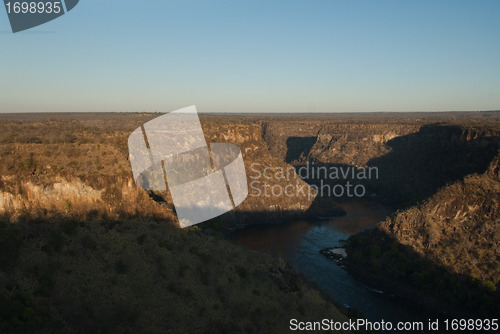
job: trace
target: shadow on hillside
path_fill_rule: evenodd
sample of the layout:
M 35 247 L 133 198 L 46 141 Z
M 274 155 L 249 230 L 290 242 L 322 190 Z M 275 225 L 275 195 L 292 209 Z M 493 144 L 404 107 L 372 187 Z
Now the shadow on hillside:
M 372 229 L 360 233 L 351 237 L 346 245 L 349 256 L 346 266 L 350 274 L 369 285 L 381 290 L 390 295 L 394 295 L 415 303 L 419 306 L 447 317 L 454 316 L 465 318 L 471 318 L 475 317 L 486 318 L 500 313 L 500 293 L 493 286 L 485 284 L 469 276 L 453 273 L 448 269 L 429 260 L 417 253 L 409 246 L 400 244 L 397 240 L 379 229 Z
M 373 186 L 384 194 L 382 195 L 403 207 L 410 206 L 433 195 L 440 188 L 449 183 L 463 179 L 466 175 L 476 173 L 484 173 L 497 153 L 500 145 L 500 139 L 496 136 L 485 136 L 477 137 L 473 130 L 465 129 L 455 126 L 435 125 L 423 126 L 419 132 L 391 139 L 387 144 L 392 150 L 389 154 L 369 161 L 368 166 L 378 166 L 380 173 L 380 179 Z
M 307 157 L 311 149 L 317 141 L 317 137 L 289 137 L 286 142 L 287 148 L 286 156 L 285 160 L 288 164 L 301 158 L 301 156 Z
M 140 218 L 111 220 L 83 220 L 61 216 L 48 219 L 34 220 L 27 217 L 16 224 L 10 224 L 7 216 L 0 215 L 0 333 L 205 333 L 199 329 L 210 328 L 206 333 L 273 332 L 284 333 L 287 327 L 276 327 L 273 322 L 286 324 L 289 318 L 302 316 L 310 318 L 317 316 L 343 319 L 334 304 L 326 304 L 330 299 L 319 297 L 311 285 L 282 261 L 241 249 L 221 240 L 204 236 L 197 228 L 178 229 L 165 220 Z M 257 325 L 249 331 L 234 328 L 234 320 Z M 292 307 L 285 309 L 279 307 L 284 299 Z M 188 305 L 185 307 L 167 307 L 170 305 Z
M 457 126 L 433 124 L 424 126 L 418 132 L 395 138 L 385 143 L 391 150 L 389 154 L 371 159 L 367 165 L 378 169 L 378 177 L 361 179 L 349 172 L 337 179 L 329 178 L 331 171 L 358 171 L 357 167 L 345 164 L 322 164 L 314 160 L 307 164 L 295 164 L 296 171 L 306 169 L 309 173 L 298 173 L 300 177 L 311 185 L 345 185 L 347 181 L 365 186 L 368 191 L 367 195 L 374 194 L 400 209 L 411 206 L 434 195 L 439 189 L 447 184 L 461 180 L 469 174 L 485 173 L 500 149 L 500 137 L 485 130 L 466 129 Z M 350 238 L 348 246 L 349 260 L 348 267 L 350 272 L 359 279 L 387 292 L 415 302 L 427 309 L 465 316 L 485 316 L 498 314 L 499 294 L 491 285 L 485 285 L 467 275 L 458 275 L 424 257 L 380 230 L 376 229 L 363 232 Z M 310 138 L 304 138 L 302 144 L 296 136 L 292 141 L 287 141 L 288 148 L 287 157 L 303 157 L 310 152 Z M 341 201 L 347 197 L 344 195 L 337 198 Z M 300 148 L 307 148 L 302 152 L 296 152 Z M 323 170 L 319 178 L 317 172 Z M 324 175 L 325 168 L 328 175 Z M 317 174 L 312 173 L 313 168 Z
M 454 126 L 434 124 L 423 126 L 418 132 L 391 139 L 386 145 L 391 148 L 391 152 L 383 156 L 371 159 L 368 163 L 368 167 L 377 167 L 378 173 L 373 172 L 371 177 L 358 178 L 356 166 L 341 164 L 323 164 L 319 163 L 295 165 L 296 170 L 303 168 L 316 171 L 320 170 L 320 178 L 317 174 L 307 173 L 298 173 L 308 184 L 320 186 L 326 184 L 333 186 L 337 184 L 345 185 L 348 180 L 354 185 L 361 184 L 365 186 L 369 193 L 374 193 L 397 208 L 404 208 L 415 204 L 433 195 L 440 188 L 449 183 L 463 179 L 466 175 L 474 173 L 484 173 L 500 147 L 500 138 L 496 136 L 479 135 L 472 130 Z M 312 141 L 310 137 L 299 138 L 294 136 L 287 141 L 288 148 L 287 157 L 294 157 L 307 156 Z M 340 171 L 336 179 L 331 177 L 331 171 Z M 339 200 L 347 197 L 344 193 Z M 325 178 L 324 167 L 328 171 Z
M 280 224 L 295 219 L 304 219 L 311 216 L 306 212 L 305 214 L 302 210 L 287 210 L 277 208 L 273 210 L 259 211 L 249 211 L 233 210 L 201 223 L 197 225 L 207 234 L 212 235 L 220 234 L 224 237 L 229 237 L 233 232 L 249 226 L 267 224 Z

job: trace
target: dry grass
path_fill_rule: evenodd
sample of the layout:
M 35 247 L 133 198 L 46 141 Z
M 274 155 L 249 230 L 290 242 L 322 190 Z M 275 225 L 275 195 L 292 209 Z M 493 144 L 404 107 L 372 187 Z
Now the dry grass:
M 179 230 L 168 193 L 161 192 L 148 193 L 134 185 L 127 157 L 127 137 L 129 132 L 154 115 L 132 115 L 90 117 L 65 115 L 60 119 L 41 118 L 36 121 L 11 120 L 0 122 L 0 153 L 2 157 L 0 189 L 0 333 L 36 332 L 43 333 L 239 333 L 288 332 L 288 319 L 346 319 L 333 304 L 278 259 L 233 246 L 220 238 L 206 236 L 196 227 Z M 207 141 L 237 141 L 241 146 L 247 162 L 259 161 L 263 164 L 285 164 L 270 156 L 259 136 L 259 129 L 250 123 L 234 124 L 208 120 Z M 243 204 L 242 210 L 267 210 L 275 204 L 254 200 Z M 278 199 L 282 207 L 311 204 L 300 199 Z

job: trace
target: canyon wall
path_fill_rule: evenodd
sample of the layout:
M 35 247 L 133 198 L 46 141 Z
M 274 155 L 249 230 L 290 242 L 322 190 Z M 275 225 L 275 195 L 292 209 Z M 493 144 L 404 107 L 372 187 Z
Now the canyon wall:
M 243 153 L 249 186 L 249 197 L 235 210 L 201 225 L 203 229 L 217 233 L 229 232 L 251 224 L 275 223 L 305 215 L 317 199 L 309 195 L 309 186 L 297 177 L 292 168 L 313 162 L 318 165 L 349 167 L 378 167 L 378 179 L 365 182 L 371 195 L 392 205 L 399 210 L 376 228 L 353 238 L 350 247 L 352 264 L 388 278 L 410 282 L 420 289 L 428 289 L 436 279 L 441 283 L 434 285 L 450 299 L 466 289 L 470 295 L 457 301 L 474 305 L 492 305 L 481 296 L 497 297 L 499 277 L 499 155 L 500 122 L 491 120 L 402 119 L 396 118 L 353 120 L 342 118 L 300 118 L 202 115 L 201 119 L 207 142 L 226 142 L 238 145 Z M 34 122 L 11 121 L 0 123 L 0 153 L 2 157 L 0 187 L 0 216 L 14 224 L 35 219 L 72 217 L 82 221 L 100 219 L 105 221 L 136 217 L 160 219 L 170 224 L 176 223 L 175 210 L 168 192 L 142 190 L 134 184 L 128 159 L 127 138 L 131 131 L 156 115 L 134 115 L 130 118 L 123 116 L 69 120 L 42 120 Z M 293 192 L 289 195 L 263 195 L 265 187 L 279 189 L 292 185 L 292 189 L 305 188 L 306 192 Z M 285 177 L 278 177 L 280 171 L 285 171 Z M 477 280 L 481 284 L 471 283 L 470 279 Z
M 288 120 L 285 124 L 278 121 L 263 122 L 263 137 L 268 145 L 271 153 L 298 167 L 314 162 L 318 166 L 373 167 L 378 168 L 378 178 L 365 181 L 366 186 L 381 199 L 397 208 L 409 207 L 429 197 L 446 184 L 459 180 L 472 173 L 483 173 L 497 153 L 500 143 L 500 133 L 498 122 L 469 122 L 471 123 L 429 120 L 415 122 L 389 120 L 385 122 L 378 120 L 350 122 L 343 120 L 324 120 L 320 121 Z
M 453 122 L 430 118 L 415 119 L 385 118 L 362 119 L 299 117 L 290 118 L 276 117 L 201 115 L 207 143 L 220 142 L 234 143 L 241 148 L 247 173 L 249 196 L 237 209 L 221 217 L 224 223 L 231 222 L 231 229 L 254 223 L 282 221 L 302 214 L 309 209 L 315 199 L 307 185 L 290 170 L 290 166 L 296 167 L 313 162 L 319 165 L 352 167 L 369 166 L 378 168 L 378 178 L 364 182 L 371 194 L 398 208 L 410 207 L 436 193 L 438 189 L 471 173 L 483 173 L 495 155 L 499 130 L 485 121 Z M 128 157 L 127 136 L 133 130 L 156 115 L 134 115 L 130 116 L 100 116 L 95 118 L 80 116 L 73 120 L 42 120 L 35 122 L 12 122 L 3 124 L 0 149 L 2 156 L 2 196 L 0 212 L 16 211 L 59 212 L 67 213 L 104 212 L 110 216 L 157 215 L 175 216 L 169 192 L 146 192 L 136 187 L 132 179 Z M 89 202 L 69 193 L 61 193 L 52 205 L 28 196 L 31 188 L 38 187 L 47 191 L 67 182 L 77 189 L 83 184 L 101 195 L 92 201 L 93 210 L 89 210 Z M 287 196 L 282 192 L 287 186 L 291 186 Z M 285 172 L 284 178 L 277 176 L 281 170 Z
M 347 245 L 349 271 L 367 283 L 414 301 L 438 312 L 443 309 L 470 314 L 497 314 L 500 297 L 500 165 L 500 124 L 499 120 L 462 122 L 455 120 L 421 120 L 417 122 L 347 122 L 343 120 L 324 120 L 318 121 L 288 120 L 285 126 L 278 121 L 263 124 L 263 136 L 273 153 L 298 168 L 313 162 L 318 166 L 378 167 L 379 179 L 364 182 L 374 195 L 398 210 L 375 228 L 351 237 Z
M 89 124 L 87 119 L 76 121 L 49 120 L 45 121 L 3 124 L 4 135 L 0 140 L 0 149 L 2 156 L 2 177 L 0 181 L 0 213 L 15 222 L 23 217 L 44 217 L 54 215 L 77 216 L 81 218 L 101 216 L 106 219 L 117 219 L 137 216 L 144 217 L 160 217 L 175 222 L 175 209 L 168 191 L 146 191 L 139 188 L 134 183 L 128 158 L 127 139 L 131 130 L 153 117 L 147 114 L 137 119 L 137 114 L 132 117 L 121 123 L 115 118 L 105 119 L 100 122 L 94 119 Z M 243 154 L 249 187 L 249 194 L 246 200 L 236 209 L 216 219 L 217 225 L 227 225 L 224 229 L 229 230 L 256 223 L 277 222 L 304 215 L 315 198 L 306 191 L 310 187 L 294 174 L 290 165 L 271 154 L 262 138 L 262 127 L 252 120 L 247 121 L 236 118 L 228 121 L 223 118 L 202 117 L 202 123 L 208 143 L 232 143 L 239 146 Z M 265 178 L 265 169 L 267 174 L 286 170 L 290 173 L 289 178 Z M 279 191 L 292 184 L 294 189 L 285 195 L 272 195 L 270 189 Z M 19 133 L 29 133 L 29 135 L 19 137 Z M 306 192 L 294 191 L 300 188 Z
M 233 245 L 222 239 L 221 221 L 213 222 L 215 238 L 196 226 L 183 229 L 177 228 L 174 208 L 167 192 L 148 192 L 134 185 L 128 160 L 127 139 L 130 132 L 145 121 L 157 115 L 76 115 L 72 119 L 45 119 L 34 121 L 0 121 L 0 333 L 124 333 L 129 332 L 166 333 L 242 332 L 255 333 L 287 333 L 290 318 L 328 318 L 340 322 L 349 320 L 332 302 L 288 266 L 283 260 Z M 259 128 L 237 122 L 232 124 L 217 123 L 213 133 L 208 132 L 209 140 L 234 142 L 241 146 L 247 165 L 258 160 L 265 166 L 287 166 L 268 154 L 259 140 Z M 288 204 L 307 206 L 308 202 L 302 199 L 277 202 L 248 198 L 247 210 L 266 212 L 276 220 L 287 217 Z M 272 205 L 282 206 L 276 211 Z

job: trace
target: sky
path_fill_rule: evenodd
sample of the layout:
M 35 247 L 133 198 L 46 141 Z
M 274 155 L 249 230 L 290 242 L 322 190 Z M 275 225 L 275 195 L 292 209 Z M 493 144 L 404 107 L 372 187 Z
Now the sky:
M 23 32 L 12 34 L 5 9 L 0 8 L 0 112 L 167 112 L 194 104 L 201 112 L 322 112 L 498 110 L 500 105 L 500 0 L 346 1 L 330 0 L 175 0 L 130 1 L 126 0 L 81 0 L 74 9 L 56 20 Z

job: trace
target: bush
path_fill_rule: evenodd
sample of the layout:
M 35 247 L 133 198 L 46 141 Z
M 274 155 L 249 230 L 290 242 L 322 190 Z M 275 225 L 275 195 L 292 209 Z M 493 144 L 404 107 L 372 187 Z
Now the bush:
M 495 292 L 497 289 L 495 283 L 491 281 L 487 281 L 484 283 L 484 287 L 488 290 L 487 291 L 491 292 Z
M 65 200 L 64 208 L 66 213 L 69 213 L 71 210 L 71 206 L 72 208 L 71 202 L 69 200 Z
M 115 271 L 119 274 L 126 274 L 128 270 L 128 266 L 124 263 L 124 261 L 120 259 L 115 264 Z

